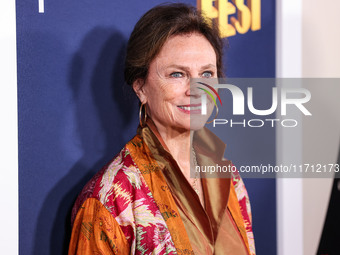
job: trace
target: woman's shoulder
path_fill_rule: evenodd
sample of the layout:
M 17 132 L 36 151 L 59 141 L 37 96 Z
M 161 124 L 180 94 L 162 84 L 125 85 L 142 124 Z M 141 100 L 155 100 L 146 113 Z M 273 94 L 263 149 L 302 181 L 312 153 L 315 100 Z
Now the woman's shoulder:
M 98 172 L 91 179 L 84 187 L 78 197 L 72 210 L 71 220 L 73 224 L 76 215 L 79 209 L 86 200 L 92 198 L 99 200 L 110 212 L 114 217 L 115 213 L 113 207 L 114 207 L 113 203 L 116 204 L 121 203 L 128 204 L 136 190 L 141 188 L 143 181 L 139 170 L 136 166 L 126 145 L 113 159 Z

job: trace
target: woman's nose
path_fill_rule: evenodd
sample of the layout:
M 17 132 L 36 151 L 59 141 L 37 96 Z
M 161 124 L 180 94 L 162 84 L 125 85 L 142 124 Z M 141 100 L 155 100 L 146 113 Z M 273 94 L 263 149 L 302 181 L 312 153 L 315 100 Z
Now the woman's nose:
M 202 79 L 195 78 L 191 78 L 189 82 L 188 81 L 187 94 L 188 96 L 197 97 L 202 97 L 200 96 L 205 93 L 204 92 L 202 89 L 200 89 L 201 86 L 199 82 Z

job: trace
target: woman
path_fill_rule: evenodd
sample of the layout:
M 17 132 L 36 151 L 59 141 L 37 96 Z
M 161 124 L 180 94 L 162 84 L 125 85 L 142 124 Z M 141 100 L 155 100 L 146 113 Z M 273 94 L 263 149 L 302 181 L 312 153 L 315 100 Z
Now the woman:
M 203 127 L 213 109 L 212 102 L 208 103 L 207 115 L 200 115 L 200 100 L 202 91 L 190 86 L 190 78 L 201 78 L 209 81 L 222 76 L 222 43 L 217 29 L 194 8 L 183 4 L 160 5 L 147 12 L 135 26 L 128 43 L 125 67 L 125 77 L 127 84 L 131 85 L 141 103 L 140 110 L 140 125 L 136 135 L 111 162 L 93 177 L 80 194 L 73 209 L 72 217 L 73 231 L 68 254 L 255 254 L 248 197 L 242 181 L 238 175 L 234 175 L 229 178 L 199 178 L 198 173 L 194 171 L 194 176 L 190 178 L 190 169 L 200 165 L 218 164 L 231 165 L 230 161 L 223 160 L 224 149 L 225 145 L 215 136 Z

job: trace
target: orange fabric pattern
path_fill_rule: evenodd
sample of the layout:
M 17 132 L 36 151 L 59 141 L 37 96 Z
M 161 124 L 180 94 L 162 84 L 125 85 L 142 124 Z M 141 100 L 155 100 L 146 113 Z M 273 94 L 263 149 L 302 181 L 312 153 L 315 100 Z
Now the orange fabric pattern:
M 196 193 L 184 177 L 176 162 L 159 141 L 146 126 L 142 131 L 131 140 L 112 161 L 93 177 L 80 194 L 74 207 L 73 230 L 69 250 L 69 255 L 78 254 L 163 254 L 231 254 L 236 255 L 255 254 L 255 249 L 251 225 L 251 216 L 249 200 L 246 190 L 239 175 L 232 175 L 231 179 L 209 178 L 203 178 L 202 183 L 206 208 L 203 208 Z M 198 158 L 203 164 L 202 155 L 198 149 Z M 206 153 L 206 165 L 211 157 Z M 201 148 L 206 148 L 203 143 Z M 208 137 L 206 132 L 204 137 Z
M 126 239 L 117 222 L 107 210 L 97 199 L 89 198 L 85 202 L 80 209 L 75 220 L 70 244 L 69 251 L 69 255 L 78 254 L 84 255 L 115 254 L 124 255 L 131 254 Z
M 127 147 L 138 168 L 145 170 L 141 172 L 147 184 L 151 191 L 161 213 L 166 222 L 178 254 L 194 254 L 183 223 L 172 195 L 169 189 L 161 189 L 167 186 L 166 182 L 159 166 L 155 160 L 151 157 L 151 153 L 147 146 L 145 146 L 140 136 L 136 136 L 134 140 L 128 143 Z
M 235 222 L 238 229 L 246 247 L 249 254 L 253 254 L 250 251 L 248 241 L 247 234 L 244 221 L 242 216 L 239 203 L 235 190 L 234 186 L 232 185 L 230 192 L 228 204 L 228 210 L 229 210 L 234 221 Z

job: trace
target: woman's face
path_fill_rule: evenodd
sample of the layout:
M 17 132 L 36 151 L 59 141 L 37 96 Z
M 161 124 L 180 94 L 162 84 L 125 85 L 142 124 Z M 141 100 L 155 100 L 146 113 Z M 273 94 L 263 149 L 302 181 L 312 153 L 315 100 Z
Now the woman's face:
M 201 97 L 202 91 L 190 85 L 190 78 L 203 78 L 208 79 L 217 77 L 216 55 L 214 49 L 206 38 L 203 35 L 196 33 L 184 35 L 177 35 L 168 39 L 163 46 L 160 52 L 153 60 L 150 64 L 148 74 L 144 84 L 139 80 L 135 81 L 133 86 L 141 102 L 146 104 L 148 116 L 153 120 L 158 129 L 169 130 L 169 129 L 184 130 L 196 130 L 203 127 L 211 113 L 213 109 L 213 104 L 208 96 L 207 115 L 201 115 Z

